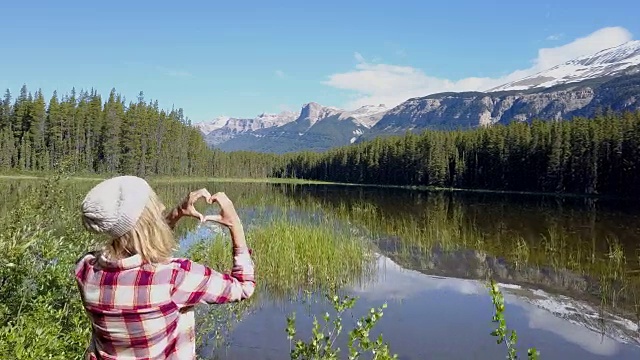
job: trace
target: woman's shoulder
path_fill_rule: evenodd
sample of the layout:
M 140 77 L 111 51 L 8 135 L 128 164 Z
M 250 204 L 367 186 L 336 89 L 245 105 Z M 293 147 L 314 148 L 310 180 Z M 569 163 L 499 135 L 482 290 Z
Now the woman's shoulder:
M 89 268 L 94 266 L 99 255 L 100 251 L 91 251 L 86 253 L 85 253 L 76 260 L 75 265 L 74 272 L 76 279 L 80 280 L 82 281 L 87 272 Z
M 169 263 L 173 266 L 177 267 L 184 270 L 188 270 L 195 265 L 199 265 L 194 261 L 190 259 L 182 257 L 174 257 L 169 260 Z
M 180 272 L 188 273 L 193 274 L 198 274 L 206 276 L 210 275 L 212 271 L 209 267 L 203 264 L 188 258 L 180 257 L 170 258 L 170 264 L 176 269 Z

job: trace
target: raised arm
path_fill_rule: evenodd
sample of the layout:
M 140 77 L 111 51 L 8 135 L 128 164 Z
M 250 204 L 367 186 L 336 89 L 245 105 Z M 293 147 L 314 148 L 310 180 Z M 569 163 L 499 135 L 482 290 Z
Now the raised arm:
M 233 258 L 233 267 L 230 275 L 219 273 L 203 265 L 195 263 L 189 260 L 179 260 L 180 270 L 176 282 L 173 298 L 175 303 L 182 307 L 187 306 L 192 306 L 198 303 L 222 303 L 239 301 L 249 298 L 255 292 L 255 281 L 254 266 L 251 256 L 251 250 L 247 247 L 243 227 L 232 203 L 224 193 L 217 193 L 211 197 L 212 201 L 220 204 L 221 212 L 217 215 L 209 215 L 204 217 L 204 221 L 214 221 L 228 228 L 230 233 L 233 244 L 232 254 Z
M 227 227 L 230 231 L 231 236 L 234 249 L 247 248 L 243 227 L 239 217 L 231 200 L 227 197 L 225 193 L 219 192 L 210 197 L 212 203 L 218 203 L 221 209 L 220 213 L 216 215 L 208 215 L 203 218 L 204 221 L 213 221 Z

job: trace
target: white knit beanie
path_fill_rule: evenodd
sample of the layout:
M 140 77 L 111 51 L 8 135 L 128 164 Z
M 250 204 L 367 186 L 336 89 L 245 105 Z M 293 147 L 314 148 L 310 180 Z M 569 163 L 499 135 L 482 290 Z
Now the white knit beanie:
M 88 192 L 82 204 L 82 213 L 85 226 L 95 232 L 108 234 L 114 238 L 120 237 L 133 229 L 149 200 L 152 190 L 150 186 L 144 179 L 133 176 L 118 176 L 101 182 Z

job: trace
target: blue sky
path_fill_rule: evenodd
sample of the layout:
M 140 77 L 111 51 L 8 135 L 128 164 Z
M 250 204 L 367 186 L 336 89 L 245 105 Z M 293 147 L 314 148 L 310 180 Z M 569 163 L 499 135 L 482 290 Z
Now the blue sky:
M 640 6 L 632 1 L 556 1 L 401 1 L 324 1 L 320 2 L 282 1 L 233 3 L 228 1 L 114 1 L 106 2 L 36 0 L 4 3 L 0 12 L 0 89 L 9 88 L 15 95 L 24 83 L 32 90 L 41 88 L 48 98 L 54 90 L 65 93 L 72 88 L 96 88 L 105 98 L 112 87 L 130 99 L 134 99 L 139 91 L 144 91 L 146 99 L 158 99 L 161 108 L 182 107 L 188 117 L 197 122 L 220 116 L 252 117 L 262 112 L 297 111 L 303 103 L 313 101 L 326 105 L 351 108 L 370 103 L 383 103 L 392 107 L 406 98 L 446 90 L 484 90 L 505 80 L 538 71 L 581 54 L 586 54 L 636 38 L 640 31 L 637 16 Z

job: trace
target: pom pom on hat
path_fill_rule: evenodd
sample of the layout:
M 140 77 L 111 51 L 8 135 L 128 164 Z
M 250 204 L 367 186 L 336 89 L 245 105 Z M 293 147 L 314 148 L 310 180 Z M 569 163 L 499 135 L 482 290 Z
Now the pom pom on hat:
M 84 224 L 90 230 L 97 233 L 105 233 L 115 238 L 122 236 L 133 229 L 147 204 L 152 193 L 151 187 L 144 179 L 133 176 L 117 176 L 103 181 L 90 190 L 83 201 L 81 206 Z

